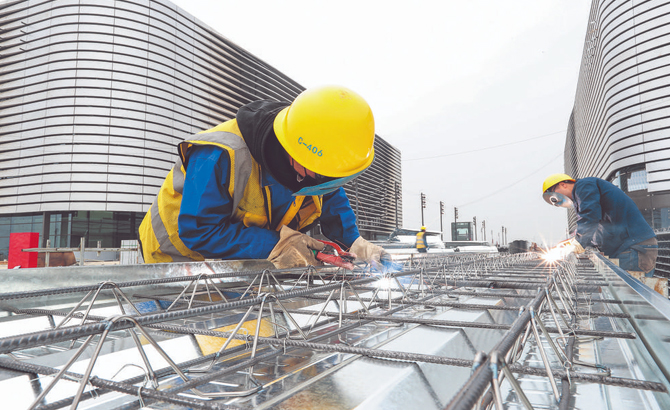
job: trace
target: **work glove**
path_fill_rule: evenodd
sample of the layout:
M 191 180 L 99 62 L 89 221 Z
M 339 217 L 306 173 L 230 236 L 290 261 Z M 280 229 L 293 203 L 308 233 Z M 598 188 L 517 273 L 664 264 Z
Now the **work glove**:
M 284 225 L 280 231 L 280 238 L 268 257 L 268 260 L 273 263 L 277 269 L 282 269 L 298 267 L 321 265 L 322 263 L 315 258 L 314 250 L 319 251 L 324 250 L 325 244 L 313 238 L 292 229 Z
M 556 247 L 563 248 L 573 247 L 572 251 L 577 254 L 580 254 L 585 252 L 585 250 L 576 238 L 571 238 L 558 243 L 560 244 Z
M 358 260 L 364 261 L 369 264 L 374 268 L 379 269 L 383 266 L 387 266 L 392 264 L 391 256 L 381 247 L 370 242 L 361 237 L 358 237 L 351 246 L 350 251 L 356 255 Z

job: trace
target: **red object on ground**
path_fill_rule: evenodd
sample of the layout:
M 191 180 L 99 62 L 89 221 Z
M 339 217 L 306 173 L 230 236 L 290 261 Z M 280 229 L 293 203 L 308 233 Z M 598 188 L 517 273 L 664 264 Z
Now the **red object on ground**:
M 38 266 L 38 252 L 23 252 L 22 249 L 39 247 L 39 233 L 35 232 L 28 232 L 24 233 L 11 233 L 10 236 L 8 262 L 8 269 L 11 269 L 17 266 L 24 268 L 34 268 Z

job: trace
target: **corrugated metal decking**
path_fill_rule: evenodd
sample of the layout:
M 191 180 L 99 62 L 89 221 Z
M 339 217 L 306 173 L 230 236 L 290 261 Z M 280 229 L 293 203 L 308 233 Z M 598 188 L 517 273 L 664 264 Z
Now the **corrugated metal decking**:
M 508 408 L 669 408 L 667 359 L 670 330 L 668 300 L 660 300 L 598 254 L 549 263 L 535 253 L 509 255 L 471 254 L 403 258 L 404 268 L 395 273 L 374 274 L 362 269 L 352 272 L 324 269 L 272 270 L 265 260 L 128 266 L 37 269 L 7 273 L 8 292 L 0 294 L 0 306 L 7 314 L 0 319 L 0 389 L 16 408 L 54 409 L 63 407 L 92 408 L 299 408 L 473 408 L 479 403 Z

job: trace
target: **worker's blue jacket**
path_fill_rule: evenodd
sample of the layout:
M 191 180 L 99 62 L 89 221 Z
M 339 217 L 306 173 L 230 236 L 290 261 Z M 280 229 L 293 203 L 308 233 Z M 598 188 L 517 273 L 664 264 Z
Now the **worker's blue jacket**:
M 189 165 L 179 217 L 179 235 L 186 246 L 207 258 L 242 259 L 246 258 L 255 259 L 267 258 L 279 239 L 278 225 L 282 216 L 286 214 L 296 198 L 292 196 L 293 192 L 276 181 L 266 169 L 261 169 L 261 185 L 269 191 L 270 217 L 267 227 L 245 226 L 243 221 L 232 221 L 232 202 L 225 186 L 217 185 L 216 180 L 226 180 L 230 168 L 228 156 L 225 151 L 213 146 L 201 146 L 195 148 L 189 158 Z M 334 192 L 323 196 L 320 220 L 323 234 L 332 241 L 338 242 L 348 248 L 360 235 L 355 223 L 355 217 L 342 187 Z
M 592 246 L 597 247 L 609 257 L 615 257 L 633 245 L 655 237 L 655 234 L 631 198 L 626 195 L 623 191 L 608 181 L 593 177 L 576 180 L 573 189 L 573 203 L 577 216 L 577 225 L 576 238 L 583 247 Z

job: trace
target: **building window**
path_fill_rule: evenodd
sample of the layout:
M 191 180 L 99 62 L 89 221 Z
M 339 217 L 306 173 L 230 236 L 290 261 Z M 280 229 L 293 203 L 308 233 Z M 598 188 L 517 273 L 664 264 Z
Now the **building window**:
M 648 189 L 647 174 L 645 169 L 624 169 L 616 172 L 610 180 L 613 184 L 621 189 L 626 193 L 635 191 L 646 190 Z
M 653 210 L 653 228 L 656 230 L 666 230 L 670 229 L 670 208 L 658 208 Z
M 629 174 L 627 182 L 628 188 L 628 192 L 636 191 L 641 190 L 645 190 L 648 188 L 647 175 L 646 170 L 641 170 L 637 171 L 634 171 Z
M 36 232 L 41 234 L 43 215 L 41 214 L 30 214 L 6 216 L 0 216 L 0 259 L 3 260 L 7 259 L 8 255 L 10 233 Z
M 121 247 L 121 240 L 138 239 L 137 231 L 144 215 L 143 213 L 127 212 L 83 211 L 74 212 L 53 212 L 29 214 L 17 214 L 9 216 L 0 216 L 0 260 L 7 259 L 8 255 L 10 233 L 20 232 L 36 232 L 40 234 L 40 246 L 46 246 L 45 235 L 51 242 L 51 247 L 62 247 L 67 248 L 80 246 L 80 238 L 85 237 L 85 247 L 96 247 L 99 240 L 101 247 L 116 248 Z M 43 232 L 43 228 L 46 224 L 47 233 Z

